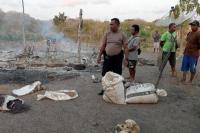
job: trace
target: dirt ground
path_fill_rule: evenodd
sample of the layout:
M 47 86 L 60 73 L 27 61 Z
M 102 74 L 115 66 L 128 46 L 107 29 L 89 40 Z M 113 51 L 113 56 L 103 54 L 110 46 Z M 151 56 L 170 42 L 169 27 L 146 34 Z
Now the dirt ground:
M 195 82 L 193 85 L 185 84 L 184 85 L 180 83 L 181 73 L 178 73 L 178 78 L 172 78 L 170 75 L 169 65 L 167 65 L 160 83 L 159 88 L 166 89 L 168 93 L 168 97 L 162 97 L 158 104 L 146 104 L 124 105 L 115 105 L 104 102 L 101 96 L 97 96 L 97 94 L 100 90 L 102 88 L 101 83 L 92 83 L 91 74 L 94 74 L 100 78 L 100 72 L 92 73 L 82 73 L 80 77 L 70 79 L 61 81 L 58 80 L 50 82 L 46 84 L 51 90 L 70 89 L 78 90 L 79 96 L 76 100 L 56 102 L 49 100 L 36 101 L 36 95 L 44 91 L 22 97 L 31 108 L 28 112 L 13 115 L 13 114 L 0 112 L 0 133 L 110 133 L 115 125 L 123 122 L 127 119 L 134 119 L 139 125 L 141 129 L 141 133 L 199 133 L 200 129 L 200 96 L 199 75 L 195 78 Z M 138 66 L 137 69 L 136 79 L 138 82 L 151 83 L 155 83 L 158 75 L 158 68 L 155 66 Z M 11 90 L 24 86 L 19 84 L 4 84 L 0 86 L 0 91 L 4 93 L 11 94 Z M 149 52 L 141 54 L 142 57 L 156 60 L 157 55 Z M 124 69 L 123 75 L 127 77 L 127 70 Z M 177 69 L 179 72 L 180 65 L 178 63 Z M 180 59 L 177 60 L 180 62 Z

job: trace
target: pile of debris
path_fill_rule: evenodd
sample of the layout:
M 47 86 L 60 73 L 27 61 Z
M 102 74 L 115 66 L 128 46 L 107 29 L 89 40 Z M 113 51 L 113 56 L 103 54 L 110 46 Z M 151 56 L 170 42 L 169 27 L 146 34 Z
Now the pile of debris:
M 74 78 L 81 75 L 79 74 L 81 73 L 74 71 L 70 71 L 70 72 L 65 70 L 59 69 L 50 69 L 46 70 L 45 68 L 43 69 L 34 70 L 26 69 L 28 70 L 20 69 L 0 69 L 0 82 L 1 84 L 10 83 L 22 83 L 26 84 L 27 83 L 31 83 L 38 80 L 44 83 L 46 83 L 53 80 L 57 79 L 62 80 Z

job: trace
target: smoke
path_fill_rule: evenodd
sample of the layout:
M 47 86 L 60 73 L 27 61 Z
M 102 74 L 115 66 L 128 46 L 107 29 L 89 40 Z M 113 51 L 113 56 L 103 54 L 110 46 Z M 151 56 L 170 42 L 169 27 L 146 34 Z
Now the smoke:
M 62 55 L 62 53 L 66 54 L 73 55 L 73 56 L 77 54 L 78 48 L 77 43 L 68 37 L 67 37 L 61 32 L 57 32 L 52 21 L 45 21 L 37 20 L 33 18 L 26 14 L 25 15 L 25 25 L 26 45 L 29 46 L 34 47 L 34 54 L 39 55 L 44 55 L 47 50 L 47 40 L 56 40 L 56 43 L 51 43 L 51 46 L 55 47 L 58 54 Z M 22 44 L 22 21 L 23 16 L 21 13 L 13 12 L 8 12 L 6 13 L 0 10 L 0 48 L 2 45 L 4 49 L 13 50 L 18 52 L 23 51 L 24 48 Z M 92 53 L 92 50 L 82 43 L 82 45 L 81 52 L 83 56 L 86 53 Z M 5 44 L 9 44 L 10 45 L 5 45 Z
M 65 37 L 65 36 L 62 32 L 58 32 L 56 31 L 52 21 L 43 21 L 41 24 L 41 33 L 43 37 L 47 40 L 52 40 L 50 41 L 56 40 L 56 44 L 51 44 L 53 45 L 57 45 L 57 50 L 62 51 L 72 52 L 76 52 L 77 46 L 77 44 L 71 39 L 67 37 Z
M 50 46 L 55 47 L 56 47 L 57 53 L 59 54 L 55 55 L 59 58 L 63 58 L 65 54 L 65 56 L 68 62 L 73 62 L 77 60 L 77 58 L 78 46 L 76 42 L 75 42 L 71 39 L 67 37 L 61 32 L 57 32 L 55 29 L 54 25 L 52 21 L 43 21 L 41 24 L 41 32 L 42 36 L 46 39 L 46 44 L 47 42 L 47 40 L 56 40 L 56 43 L 50 43 Z M 81 56 L 82 60 L 84 58 L 90 59 L 90 57 L 94 51 L 93 48 L 87 47 L 83 42 L 81 45 Z
M 57 50 L 60 51 L 72 53 L 77 53 L 78 49 L 78 47 L 77 43 L 68 37 L 67 37 L 61 32 L 57 32 L 52 21 L 43 21 L 41 24 L 41 33 L 43 37 L 47 40 L 49 39 L 50 40 L 56 40 L 56 44 L 52 44 L 52 45 L 56 45 Z M 91 48 L 87 47 L 84 43 L 80 44 L 82 45 L 81 52 L 84 53 L 92 53 Z
M 0 10 L 0 40 L 15 41 L 21 41 L 22 39 L 22 32 L 23 16 L 21 13 L 13 12 L 8 12 L 6 13 Z M 33 18 L 26 14 L 25 15 L 25 26 L 26 40 L 38 40 L 42 38 L 41 33 L 40 35 L 40 30 L 39 23 L 40 21 Z
M 55 39 L 57 43 L 56 44 L 58 48 L 58 50 L 63 51 L 70 51 L 75 52 L 76 48 L 77 50 L 77 46 L 76 44 L 72 39 L 65 37 L 63 33 L 61 32 L 57 32 L 52 22 L 53 21 L 43 21 L 37 20 L 33 18 L 26 14 L 25 15 L 25 27 L 26 41 L 31 41 L 38 42 L 43 40 L 44 39 L 51 39 L 51 40 Z M 5 13 L 1 9 L 0 11 L 0 40 L 11 41 L 18 41 L 22 42 L 22 32 L 23 16 L 21 13 L 13 12 L 14 11 Z

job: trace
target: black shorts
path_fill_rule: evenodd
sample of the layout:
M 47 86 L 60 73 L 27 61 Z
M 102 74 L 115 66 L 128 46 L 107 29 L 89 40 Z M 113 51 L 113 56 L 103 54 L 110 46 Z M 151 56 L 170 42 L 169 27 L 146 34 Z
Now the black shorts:
M 170 52 L 170 56 L 168 58 L 169 64 L 170 62 L 171 67 L 175 67 L 176 63 L 176 52 Z M 164 60 L 164 58 L 166 58 L 169 52 L 163 52 L 162 56 L 162 60 Z
M 110 56 L 108 56 L 104 51 L 104 61 L 102 71 L 102 76 L 104 76 L 107 72 L 111 71 L 120 75 L 122 74 L 122 62 L 124 57 L 124 53 L 122 50 L 118 55 Z
M 128 60 L 128 68 L 131 69 L 135 69 L 137 64 L 137 61 L 135 60 Z

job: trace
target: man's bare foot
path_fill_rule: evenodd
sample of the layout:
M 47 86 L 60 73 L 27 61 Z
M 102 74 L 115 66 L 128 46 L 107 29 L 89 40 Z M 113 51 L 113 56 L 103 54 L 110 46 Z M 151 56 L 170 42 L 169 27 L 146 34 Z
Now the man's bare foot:
M 177 77 L 177 73 L 176 72 L 172 72 L 172 76 L 171 74 L 172 77 Z
M 181 79 L 180 82 L 185 83 L 186 81 L 186 79 Z
M 99 96 L 100 94 L 100 96 L 104 94 L 104 90 L 101 90 L 98 94 Z
M 131 78 L 130 81 L 132 83 L 136 82 L 134 81 L 136 80 Z
M 181 82 L 185 82 L 187 80 L 185 79 L 181 79 Z
M 193 83 L 194 82 L 190 80 L 189 79 L 188 84 L 192 85 Z
M 125 80 L 127 82 L 134 82 L 136 80 L 131 78 L 130 78 Z
M 125 79 L 130 79 L 132 77 L 125 77 Z

